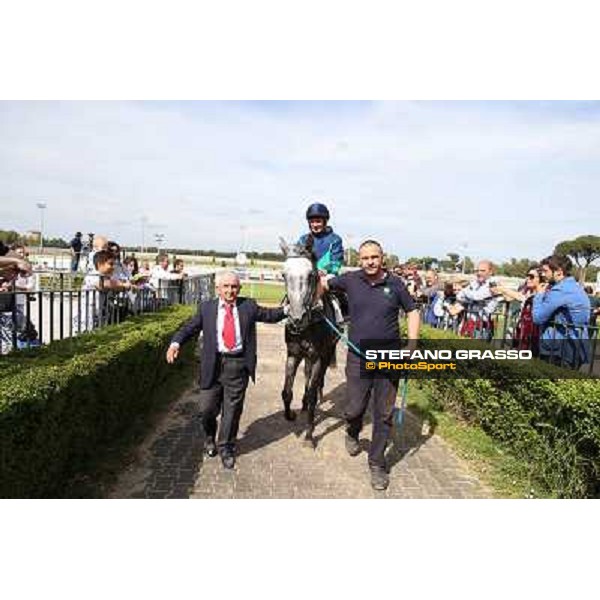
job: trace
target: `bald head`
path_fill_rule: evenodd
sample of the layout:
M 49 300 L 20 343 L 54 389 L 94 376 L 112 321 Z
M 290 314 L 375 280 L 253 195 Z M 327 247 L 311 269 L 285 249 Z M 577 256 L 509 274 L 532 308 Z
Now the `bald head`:
M 478 263 L 476 272 L 478 281 L 483 282 L 490 278 L 493 274 L 493 265 L 491 261 L 487 260 L 483 260 Z

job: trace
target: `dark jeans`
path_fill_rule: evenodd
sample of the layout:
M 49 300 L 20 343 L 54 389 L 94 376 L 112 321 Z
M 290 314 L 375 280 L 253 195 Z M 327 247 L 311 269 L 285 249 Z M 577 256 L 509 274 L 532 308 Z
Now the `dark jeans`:
M 221 412 L 221 419 L 217 443 L 221 454 L 226 455 L 235 453 L 235 444 L 244 402 L 245 394 L 249 379 L 249 375 L 244 363 L 244 357 L 234 357 L 222 356 L 218 362 L 217 368 L 219 372 L 217 380 L 211 388 L 200 390 L 200 410 L 203 429 L 206 436 L 215 439 L 217 432 L 217 418 Z
M 71 257 L 71 272 L 77 272 L 79 264 L 80 259 L 80 255 L 81 254 L 77 253 L 75 255 Z
M 368 458 L 369 466 L 385 467 L 384 451 L 393 426 L 393 415 L 399 380 L 369 376 L 366 371 L 361 379 L 360 374 L 360 359 L 349 351 L 346 367 L 347 385 L 347 401 L 344 415 L 347 421 L 347 433 L 352 437 L 357 438 L 362 428 L 364 415 L 368 406 L 369 399 L 372 394 L 372 410 L 373 432 Z

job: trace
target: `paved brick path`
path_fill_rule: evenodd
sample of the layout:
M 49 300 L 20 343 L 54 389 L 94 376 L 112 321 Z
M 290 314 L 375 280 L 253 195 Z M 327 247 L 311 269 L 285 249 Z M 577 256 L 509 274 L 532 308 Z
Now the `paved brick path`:
M 282 325 L 258 324 L 259 361 L 256 386 L 249 385 L 240 431 L 237 463 L 234 471 L 224 471 L 219 458 L 205 459 L 202 452 L 203 442 L 196 406 L 197 390 L 190 390 L 176 402 L 137 452 L 138 460 L 122 473 L 110 496 L 117 498 L 297 498 L 470 498 L 490 497 L 491 493 L 467 469 L 438 436 L 423 437 L 420 424 L 409 414 L 399 440 L 396 435 L 388 451 L 388 460 L 392 466 L 389 489 L 383 493 L 371 490 L 365 451 L 355 458 L 348 457 L 344 447 L 344 429 L 341 417 L 345 391 L 344 372 L 345 349 L 338 348 L 338 368 L 328 372 L 324 401 L 320 406 L 315 433 L 318 444 L 315 450 L 305 447 L 302 442 L 303 413 L 293 424 L 284 420 L 280 392 L 283 379 L 285 352 Z M 304 375 L 299 369 L 293 407 L 299 408 Z M 367 449 L 371 426 L 367 424 L 361 435 L 363 448 Z

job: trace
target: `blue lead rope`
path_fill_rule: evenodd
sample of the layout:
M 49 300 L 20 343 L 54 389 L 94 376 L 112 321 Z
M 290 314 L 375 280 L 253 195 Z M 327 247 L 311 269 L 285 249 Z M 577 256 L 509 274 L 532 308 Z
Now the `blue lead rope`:
M 403 424 L 407 401 L 408 387 L 408 379 L 406 375 L 400 383 L 399 394 L 401 399 L 400 406 L 394 405 L 394 420 L 399 434 Z M 351 348 L 354 352 L 366 361 L 367 359 L 365 355 L 356 344 L 353 343 L 325 314 L 323 317 L 329 327 L 343 340 L 347 347 Z

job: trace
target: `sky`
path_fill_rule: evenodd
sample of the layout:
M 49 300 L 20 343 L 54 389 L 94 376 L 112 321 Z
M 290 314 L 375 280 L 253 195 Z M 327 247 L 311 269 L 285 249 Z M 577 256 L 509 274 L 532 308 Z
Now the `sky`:
M 307 229 L 304 214 L 309 203 L 320 200 L 329 206 L 334 230 L 353 248 L 364 238 L 378 238 L 387 250 L 403 258 L 426 255 L 441 257 L 450 252 L 499 261 L 514 257 L 540 258 L 550 253 L 557 242 L 584 234 L 600 234 L 600 102 L 408 102 L 304 102 L 212 101 L 84 102 L 1 101 L 0 106 L 0 229 L 39 230 L 41 214 L 35 203 L 45 201 L 45 236 L 71 238 L 75 231 L 103 233 L 125 245 L 141 245 L 143 220 L 146 246 L 157 232 L 164 234 L 167 248 L 277 251 L 279 235 L 293 241 Z

